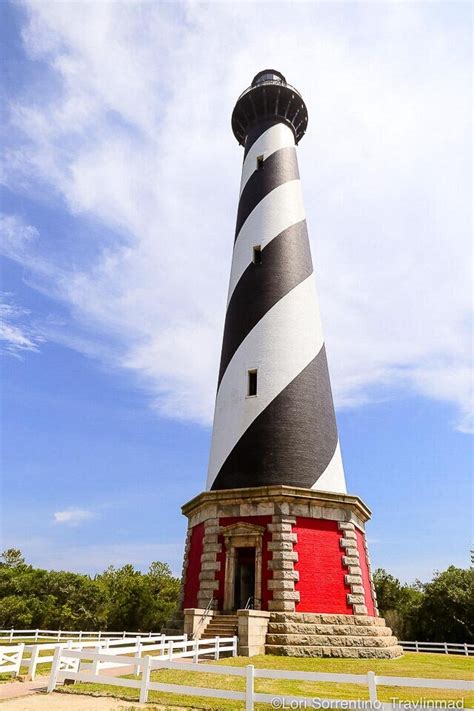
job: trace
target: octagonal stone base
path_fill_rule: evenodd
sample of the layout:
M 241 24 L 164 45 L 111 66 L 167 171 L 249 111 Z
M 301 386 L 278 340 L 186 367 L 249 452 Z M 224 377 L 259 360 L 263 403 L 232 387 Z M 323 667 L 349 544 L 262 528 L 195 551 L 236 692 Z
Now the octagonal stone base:
M 266 638 L 265 653 L 281 656 L 361 658 L 395 658 L 401 656 L 403 651 L 382 617 L 341 615 L 331 615 L 304 613 L 271 613 Z
M 215 616 L 222 612 L 228 617 L 245 607 L 248 599 L 256 610 L 267 612 L 269 625 L 264 647 L 267 653 L 301 656 L 378 657 L 384 658 L 398 656 L 402 650 L 378 613 L 365 536 L 365 524 L 371 512 L 357 496 L 277 485 L 272 486 L 204 492 L 183 506 L 183 512 L 189 520 L 183 568 L 181 609 L 204 609 L 211 604 Z M 259 629 L 254 633 L 250 617 L 244 648 L 262 647 L 263 621 L 259 620 Z M 241 588 L 246 574 L 247 578 L 244 595 Z

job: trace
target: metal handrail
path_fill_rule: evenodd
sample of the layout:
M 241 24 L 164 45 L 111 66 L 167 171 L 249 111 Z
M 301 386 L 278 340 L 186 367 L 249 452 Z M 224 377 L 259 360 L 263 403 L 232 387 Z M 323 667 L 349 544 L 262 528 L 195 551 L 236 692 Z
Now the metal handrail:
M 197 634 L 200 630 L 209 613 L 216 605 L 217 601 L 215 598 L 211 597 L 205 609 L 200 618 L 197 626 L 191 636 L 191 639 L 195 639 Z
M 250 597 L 249 597 L 244 608 L 244 609 L 248 610 L 249 609 L 256 609 L 255 607 L 255 603 L 260 603 L 262 599 L 252 596 Z

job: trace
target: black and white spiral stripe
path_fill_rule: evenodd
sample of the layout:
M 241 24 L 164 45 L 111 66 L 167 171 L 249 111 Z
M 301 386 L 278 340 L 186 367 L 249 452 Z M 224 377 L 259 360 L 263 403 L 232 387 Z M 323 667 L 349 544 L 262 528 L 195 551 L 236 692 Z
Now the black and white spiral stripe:
M 258 125 L 247 138 L 242 177 L 214 420 L 207 486 L 211 489 L 236 488 L 280 484 L 338 492 L 346 491 L 315 285 L 300 184 L 293 131 L 284 123 L 276 122 L 272 125 Z M 248 370 L 257 371 L 258 392 L 254 397 L 247 396 Z M 261 246 L 262 264 L 253 263 L 253 246 Z M 258 156 L 264 156 L 263 168 L 257 169 Z

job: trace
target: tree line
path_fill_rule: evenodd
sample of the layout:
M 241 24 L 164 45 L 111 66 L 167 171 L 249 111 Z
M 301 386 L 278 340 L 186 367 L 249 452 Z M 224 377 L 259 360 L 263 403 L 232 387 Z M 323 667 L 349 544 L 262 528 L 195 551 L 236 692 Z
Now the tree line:
M 77 573 L 39 569 L 27 564 L 19 550 L 10 549 L 2 554 L 0 565 L 0 628 L 69 630 L 150 631 L 159 631 L 176 609 L 179 591 L 179 580 L 173 576 L 168 564 L 154 561 L 146 573 L 142 573 L 129 564 L 117 569 L 111 566 L 102 573 L 93 577 Z
M 399 640 L 416 640 L 430 642 L 472 643 L 474 639 L 474 567 L 464 569 L 450 566 L 446 571 L 436 573 L 428 584 L 417 581 L 411 585 L 401 584 L 399 580 L 382 569 L 377 569 L 374 574 L 374 581 L 380 613 Z
M 27 564 L 19 550 L 10 549 L 2 554 L 0 562 L 0 628 L 70 630 L 159 631 L 172 616 L 177 607 L 180 583 L 166 563 L 154 562 L 144 574 L 129 564 L 117 569 L 112 566 L 96 576 L 68 572 L 39 569 Z M 374 572 L 374 580 L 380 612 L 399 639 L 425 641 L 474 642 L 474 568 L 462 569 L 450 566 L 446 571 L 436 573 L 429 583 L 404 584 L 381 568 Z

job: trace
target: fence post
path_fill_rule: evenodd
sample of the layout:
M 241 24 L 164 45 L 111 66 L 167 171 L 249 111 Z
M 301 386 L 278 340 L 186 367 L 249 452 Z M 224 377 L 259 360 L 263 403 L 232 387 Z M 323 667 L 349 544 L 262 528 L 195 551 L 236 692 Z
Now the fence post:
M 61 637 L 61 630 L 58 631 L 57 641 L 59 642 Z
M 199 661 L 199 640 L 193 640 L 194 644 L 194 652 L 193 661 L 194 663 L 198 663 Z
M 13 627 L 10 631 L 9 642 L 12 643 L 14 634 L 14 630 Z
M 372 704 L 377 701 L 377 692 L 376 677 L 374 672 L 370 671 L 367 674 L 367 681 L 369 693 L 369 699 Z
M 69 650 L 72 649 L 73 644 L 72 641 L 73 640 L 68 640 L 65 646 L 65 649 Z M 69 663 L 69 667 L 71 664 L 71 660 Z
M 98 633 L 98 640 L 100 641 L 102 637 L 102 633 L 100 630 Z
M 127 638 L 126 637 L 126 631 L 123 631 L 122 638 L 123 639 Z
M 72 671 L 78 672 L 80 664 L 80 660 L 79 658 L 77 659 L 71 659 L 68 666 L 72 667 Z M 69 639 L 66 644 L 66 649 L 70 650 L 74 648 L 74 643 L 72 639 Z M 76 650 L 78 647 L 76 643 L 76 645 Z
M 92 667 L 91 671 L 94 676 L 96 676 L 99 674 L 100 660 L 99 658 L 93 660 Z M 100 654 L 101 650 L 100 646 L 98 646 L 93 648 L 95 654 Z
M 188 635 L 187 633 L 183 635 L 183 641 L 187 642 L 188 640 Z
M 237 650 L 238 638 L 239 637 L 235 636 L 233 638 L 233 643 L 232 656 L 237 656 Z
M 415 651 L 418 652 L 419 650 L 418 645 L 418 641 L 415 641 Z
M 79 633 L 79 638 L 78 636 L 79 642 L 82 642 L 82 634 L 83 634 L 81 630 Z
M 16 668 L 13 675 L 17 676 L 20 672 L 21 665 L 24 651 L 25 644 L 21 642 L 18 646 L 17 660 L 16 664 Z
M 36 629 L 35 632 L 35 641 L 38 641 L 39 631 L 39 629 Z
M 150 681 L 150 671 L 152 658 L 149 656 L 145 656 L 142 661 L 142 676 L 140 690 L 139 703 L 146 703 L 148 698 L 148 688 Z
M 254 665 L 246 665 L 246 683 L 245 706 L 245 711 L 254 711 Z
M 135 657 L 139 659 L 141 656 L 142 646 L 141 637 L 138 637 L 136 644 L 137 649 L 136 650 Z M 140 666 L 138 663 L 136 666 L 136 675 L 139 676 L 140 672 Z
M 464 652 L 466 656 L 469 656 L 468 648 L 467 643 L 464 643 Z
M 445 641 L 444 646 L 445 654 L 448 654 L 448 643 L 446 642 Z
M 35 678 L 37 663 L 39 653 L 39 649 L 40 645 L 36 645 L 32 647 L 31 655 L 29 663 L 28 672 L 29 677 L 30 676 L 31 680 L 34 680 Z
M 168 651 L 169 660 L 172 661 L 173 657 L 173 641 L 171 640 L 170 639 Z
M 215 660 L 219 660 L 219 653 L 220 637 L 217 637 L 216 640 L 215 647 L 214 658 Z
M 61 652 L 62 650 L 60 646 L 56 646 L 54 653 L 51 672 L 47 689 L 47 693 L 51 693 L 55 689 L 57 682 L 57 678 L 59 670 L 61 658 Z

